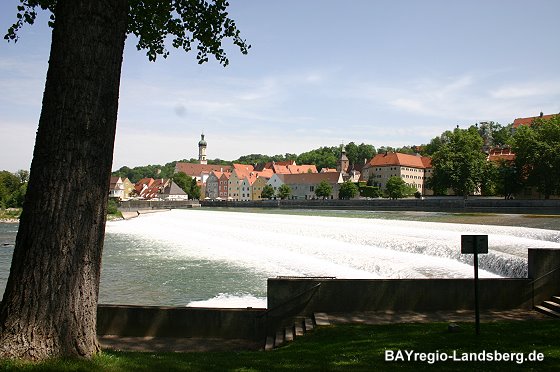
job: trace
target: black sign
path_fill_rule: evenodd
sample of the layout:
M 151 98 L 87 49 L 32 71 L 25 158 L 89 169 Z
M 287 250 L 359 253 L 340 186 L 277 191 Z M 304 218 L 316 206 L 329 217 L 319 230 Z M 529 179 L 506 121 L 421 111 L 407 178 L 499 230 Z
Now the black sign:
M 461 235 L 461 254 L 476 254 L 474 253 L 483 254 L 488 254 L 488 235 Z

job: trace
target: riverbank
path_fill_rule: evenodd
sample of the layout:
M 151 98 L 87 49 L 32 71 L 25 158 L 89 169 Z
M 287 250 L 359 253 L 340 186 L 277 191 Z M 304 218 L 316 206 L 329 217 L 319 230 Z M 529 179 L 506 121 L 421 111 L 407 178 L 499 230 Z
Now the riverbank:
M 481 197 L 472 197 L 468 199 L 453 197 L 428 197 L 424 199 L 401 199 L 397 200 L 383 199 L 362 199 L 340 200 L 336 199 L 318 200 L 271 200 L 249 201 L 225 201 L 205 200 L 200 202 L 203 207 L 224 207 L 259 208 L 337 210 L 395 211 L 443 212 L 452 213 L 481 213 L 514 214 L 560 215 L 560 200 L 509 200 Z

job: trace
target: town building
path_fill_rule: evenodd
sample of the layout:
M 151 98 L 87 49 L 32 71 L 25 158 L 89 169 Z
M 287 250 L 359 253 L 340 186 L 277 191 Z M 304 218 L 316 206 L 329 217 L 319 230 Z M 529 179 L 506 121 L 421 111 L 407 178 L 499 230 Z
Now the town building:
M 560 113 L 558 114 L 554 114 L 544 115 L 543 112 L 540 112 L 539 116 L 532 117 L 518 118 L 515 119 L 512 126 L 514 131 L 515 130 L 520 126 L 524 125 L 526 126 L 530 126 L 533 124 L 536 119 L 540 119 L 545 120 L 551 119 L 556 116 L 560 115 Z
M 227 172 L 223 172 L 220 177 L 219 180 L 218 191 L 218 195 L 217 200 L 228 200 L 228 196 L 229 180 L 231 173 Z
M 188 196 L 185 191 L 172 181 L 170 181 L 161 191 L 161 192 L 158 197 L 165 200 L 188 200 Z
M 123 181 L 121 177 L 113 176 L 111 178 L 110 176 L 109 197 L 112 198 L 117 198 L 121 200 L 125 199 L 125 186 Z
M 316 187 L 323 181 L 327 181 L 332 188 L 332 192 L 329 198 L 331 199 L 338 198 L 338 193 L 341 185 L 344 181 L 341 172 L 328 172 L 324 173 L 311 173 L 289 174 L 274 174 L 267 183 L 272 186 L 276 193 L 279 187 L 284 184 L 288 185 L 292 191 L 291 194 L 290 199 L 302 199 L 306 200 L 313 199 L 317 199 L 315 192 Z
M 361 180 L 368 181 L 371 177 L 376 185 L 382 190 L 386 187 L 388 179 L 394 176 L 402 178 L 408 186 L 414 187 L 423 195 L 433 195 L 433 191 L 426 187 L 426 180 L 431 177 L 432 171 L 431 158 L 418 155 L 413 155 L 391 152 L 387 152 L 382 154 L 378 154 L 369 161 L 362 169 Z

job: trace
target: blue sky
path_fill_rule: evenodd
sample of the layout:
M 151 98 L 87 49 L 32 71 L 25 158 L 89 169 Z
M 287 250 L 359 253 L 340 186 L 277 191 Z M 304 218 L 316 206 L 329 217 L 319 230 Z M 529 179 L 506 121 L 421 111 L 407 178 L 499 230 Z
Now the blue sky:
M 213 60 L 201 66 L 196 63 L 195 55 L 173 50 L 169 59 L 149 62 L 143 53 L 136 51 L 133 37 L 127 40 L 122 74 L 119 115 L 113 167 L 164 163 L 184 158 L 197 157 L 197 145 L 202 130 L 206 135 L 208 157 L 230 160 L 249 153 L 275 154 L 298 153 L 322 146 L 332 146 L 353 141 L 379 145 L 400 146 L 425 143 L 445 130 L 489 119 L 506 125 L 516 118 L 560 112 L 560 87 L 558 35 L 559 0 L 472 0 L 468 1 L 358 0 L 347 1 L 321 0 L 231 0 L 230 14 L 252 47 L 248 55 L 243 56 L 228 43 L 230 65 L 225 69 Z M 25 27 L 17 44 L 0 40 L 0 169 L 13 171 L 30 167 L 48 60 L 50 33 L 44 14 L 35 25 Z M 0 4 L 0 31 L 4 32 L 15 19 L 17 0 L 3 0 Z

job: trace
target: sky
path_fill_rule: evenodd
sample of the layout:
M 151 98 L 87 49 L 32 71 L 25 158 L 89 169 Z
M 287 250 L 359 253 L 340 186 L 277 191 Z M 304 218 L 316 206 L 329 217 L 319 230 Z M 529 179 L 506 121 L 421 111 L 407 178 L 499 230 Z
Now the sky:
M 303 152 L 323 146 L 334 146 L 350 142 L 396 147 L 422 144 L 457 125 L 465 127 L 480 121 L 494 121 L 504 125 L 518 118 L 560 112 L 560 51 L 558 47 L 560 0 L 471 0 L 467 1 L 431 0 L 230 0 L 229 13 L 251 47 L 248 55 L 243 55 L 227 40 L 225 46 L 231 63 L 226 69 L 213 60 L 198 66 L 194 54 L 172 49 L 169 58 L 150 63 L 144 53 L 136 50 L 134 37 L 128 37 L 125 47 L 113 168 L 165 163 L 182 159 L 197 158 L 200 133 L 206 134 L 208 159 L 234 160 L 243 155 L 257 153 L 270 155 Z M 47 13 L 42 13 L 34 26 L 25 26 L 17 43 L 0 40 L 0 170 L 14 171 L 30 167 L 48 64 L 51 32 L 47 25 Z M 17 0 L 1 0 L 0 5 L 0 31 L 2 35 L 15 20 Z

